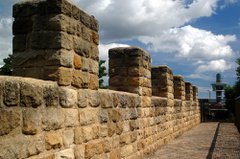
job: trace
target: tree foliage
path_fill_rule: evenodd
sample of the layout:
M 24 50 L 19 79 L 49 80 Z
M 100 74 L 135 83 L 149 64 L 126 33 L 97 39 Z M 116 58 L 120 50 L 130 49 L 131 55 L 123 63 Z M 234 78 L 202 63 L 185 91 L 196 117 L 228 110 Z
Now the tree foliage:
M 240 96 L 240 58 L 238 58 L 236 62 L 237 64 L 238 65 L 236 70 L 237 80 L 234 86 L 230 87 L 232 86 L 227 86 L 225 90 L 226 106 L 227 110 L 228 109 L 235 114 L 234 106 L 235 104 L 235 99 Z
M 3 59 L 4 64 L 0 69 L 0 74 L 3 75 L 12 75 L 12 63 L 13 55 L 10 55 L 9 53 L 8 57 Z
M 104 63 L 107 61 L 103 60 L 100 60 L 99 63 L 99 87 L 102 88 L 106 88 L 108 87 L 104 85 L 104 82 L 103 77 L 106 76 L 107 76 L 107 74 L 106 70 L 107 70 L 105 66 L 104 67 Z

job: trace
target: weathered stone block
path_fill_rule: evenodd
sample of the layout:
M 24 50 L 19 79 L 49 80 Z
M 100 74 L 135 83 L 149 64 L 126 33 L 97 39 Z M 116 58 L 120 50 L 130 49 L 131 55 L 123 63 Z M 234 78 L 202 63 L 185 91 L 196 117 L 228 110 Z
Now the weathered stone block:
M 73 144 L 74 140 L 74 130 L 72 129 L 65 129 L 63 132 L 63 145 L 68 148 Z
M 80 69 L 82 67 L 82 63 L 81 56 L 80 56 L 76 54 L 74 54 L 74 65 L 75 69 Z
M 59 90 L 59 95 L 60 105 L 65 108 L 70 108 L 75 106 L 77 101 L 77 91 L 73 89 L 71 89 L 64 87 L 60 87 Z
M 59 85 L 63 86 L 67 86 L 71 84 L 72 78 L 73 70 L 69 68 L 59 67 L 48 67 L 44 69 L 44 79 L 49 80 L 57 81 Z
M 77 159 L 85 159 L 85 145 L 77 145 L 74 147 L 74 151 L 75 157 Z
M 14 22 L 13 23 L 13 35 L 24 34 L 26 34 L 32 31 L 33 22 L 32 22 L 31 18 L 16 18 Z
M 82 68 L 80 68 L 84 71 L 88 72 L 90 68 L 90 64 L 89 66 L 90 62 L 90 58 L 81 57 L 83 58 L 81 58 Z
M 78 110 L 76 109 L 66 109 L 64 110 L 65 116 L 65 122 L 64 122 L 66 127 L 73 127 L 79 125 L 79 119 Z
M 23 121 L 22 132 L 27 135 L 33 135 L 37 134 L 38 130 L 39 131 L 41 124 L 41 119 L 42 117 L 40 112 L 38 112 L 40 111 L 35 109 L 29 108 L 31 109 L 26 108 L 28 109 L 24 109 L 22 113 L 23 113 Z
M 102 103 L 101 98 L 100 100 L 101 96 L 100 93 L 97 91 L 89 91 L 88 96 L 88 98 L 89 106 L 93 107 L 97 107 L 101 104 L 99 103 Z
M 100 112 L 100 122 L 103 123 L 107 123 L 109 119 L 108 112 L 108 110 L 106 109 L 101 109 Z
M 4 87 L 3 91 L 4 97 L 4 101 L 5 105 L 10 106 L 17 106 L 19 102 L 20 98 L 19 100 L 20 94 L 20 90 L 19 90 L 20 88 L 19 83 L 12 81 L 6 81 Z
M 99 80 L 98 75 L 90 74 L 90 78 L 89 89 L 96 90 L 99 88 Z
M 20 126 L 21 119 L 21 115 L 20 111 L 14 110 L 7 110 L 1 109 L 0 112 L 0 136 L 5 135 L 9 133 L 13 130 L 19 126 Z
M 68 68 L 72 68 L 73 67 L 74 59 L 74 52 L 72 51 L 70 51 L 63 49 L 59 50 L 50 50 L 46 51 L 46 66 L 63 66 Z
M 43 126 L 43 129 L 46 130 L 46 131 L 59 129 L 63 127 L 65 117 L 64 114 L 63 110 L 59 108 L 55 108 L 49 107 L 44 110 L 42 122 Z
M 75 140 L 74 140 L 76 144 L 78 144 L 85 143 L 94 139 L 97 139 L 99 136 L 99 127 L 97 126 L 83 126 L 85 127 L 81 127 L 75 128 Z
M 59 95 L 58 88 L 57 84 L 48 84 L 50 85 L 46 85 L 43 89 L 43 95 L 44 101 L 46 106 L 52 106 L 57 107 L 59 104 Z
M 80 125 L 83 126 L 84 126 L 96 123 L 99 121 L 99 110 L 96 108 L 91 108 L 87 109 L 80 109 L 79 111 Z
M 72 81 L 72 85 L 79 88 L 89 88 L 90 78 L 90 76 L 88 72 L 84 72 L 80 70 L 74 70 L 73 73 Z
M 25 51 L 26 47 L 27 36 L 25 35 L 15 35 L 13 38 L 13 51 L 16 52 L 21 52 Z
M 59 152 L 56 152 L 55 155 L 55 159 L 75 159 L 74 152 L 74 151 L 71 147 L 70 149 L 66 149 Z
M 99 36 L 97 32 L 93 31 L 92 32 L 92 42 L 97 45 L 99 45 Z
M 37 15 L 33 17 L 33 30 L 36 31 L 64 31 L 64 32 L 68 31 L 68 30 L 70 26 L 70 18 L 67 16 L 63 14 L 59 14 L 55 15 L 55 14 L 53 15 Z
M 83 108 L 87 107 L 88 105 L 88 91 L 87 90 L 79 89 L 78 92 L 78 102 L 77 103 L 78 107 Z
M 84 57 L 88 58 L 90 55 L 90 50 L 91 48 L 89 43 L 81 38 L 77 37 L 74 36 L 73 41 L 73 43 L 74 51 L 78 54 Z
M 104 152 L 104 148 L 102 142 L 98 141 L 92 141 L 94 142 L 87 143 L 85 147 L 85 156 L 86 158 L 90 158 L 94 156 L 95 155 L 100 154 Z
M 47 12 L 45 13 L 61 14 L 61 13 L 65 14 L 70 17 L 71 17 L 72 13 L 72 11 L 73 5 L 69 2 L 65 0 L 47 0 L 46 4 L 45 8 L 46 7 L 45 11 Z
M 67 33 L 61 32 L 45 32 L 41 31 L 43 32 L 35 32 L 31 34 L 31 48 L 34 49 L 59 49 L 63 48 L 64 49 L 71 50 L 73 47 L 72 36 L 68 35 Z
M 47 150 L 61 148 L 63 144 L 61 133 L 56 131 L 52 131 L 50 132 L 46 132 L 45 137 L 46 148 Z
M 99 90 L 99 94 L 102 108 L 109 108 L 113 107 L 113 99 L 109 91 L 107 90 Z
M 20 83 L 20 105 L 24 107 L 33 107 L 35 108 L 39 106 L 43 103 L 43 92 L 42 87 L 41 87 L 38 85 L 31 83 L 27 83 L 23 82 L 25 83 Z
M 36 2 L 31 2 L 28 1 L 24 2 L 18 3 L 13 6 L 13 16 L 14 18 L 21 17 L 28 17 L 37 13 L 38 9 L 37 11 L 38 3 Z

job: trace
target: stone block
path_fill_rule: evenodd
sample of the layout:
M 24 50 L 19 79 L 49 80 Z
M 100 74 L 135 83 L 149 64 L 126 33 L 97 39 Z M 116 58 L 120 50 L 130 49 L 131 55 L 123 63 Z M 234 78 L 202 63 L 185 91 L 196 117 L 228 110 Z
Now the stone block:
M 77 69 L 81 69 L 82 65 L 82 63 L 81 56 L 80 56 L 76 54 L 74 54 L 74 68 Z
M 92 42 L 92 31 L 89 29 L 83 26 L 81 29 L 82 33 L 82 38 L 88 42 Z
M 99 45 L 99 36 L 97 32 L 93 31 L 92 32 L 92 42 L 97 45 Z
M 83 127 L 79 127 L 75 128 L 75 141 L 74 139 L 75 144 L 80 144 L 85 143 L 94 139 L 97 139 L 99 136 L 99 127 L 97 126 L 85 126 Z
M 67 86 L 71 84 L 72 80 L 72 78 L 73 70 L 69 68 L 61 67 L 48 67 L 44 69 L 44 79 L 49 80 L 57 81 L 59 85 L 63 86 Z
M 75 159 L 74 152 L 75 151 L 71 148 L 67 149 L 66 149 L 55 153 L 55 159 Z
M 74 151 L 75 157 L 77 159 L 85 159 L 85 146 L 83 145 L 77 145 L 74 147 Z
M 45 134 L 45 138 L 46 148 L 47 150 L 61 148 L 63 145 L 62 136 L 60 132 L 54 131 L 49 131 L 51 132 L 46 132 Z
M 64 130 L 62 136 L 63 134 L 63 145 L 68 148 L 74 143 L 74 130 L 72 129 L 66 129 Z
M 75 52 L 83 57 L 84 57 L 88 58 L 90 55 L 90 48 L 91 50 L 90 44 L 86 41 L 79 37 L 74 36 L 73 39 L 73 47 Z
M 69 68 L 72 68 L 73 67 L 74 59 L 74 52 L 72 51 L 70 51 L 63 49 L 59 50 L 47 50 L 46 53 L 46 58 L 45 56 L 46 60 L 45 65 L 48 66 L 61 66 Z
M 84 71 L 89 72 L 90 66 L 90 58 L 81 57 L 83 58 L 81 58 L 82 68 L 80 68 Z
M 133 146 L 131 144 L 127 144 L 129 145 L 126 145 L 122 147 L 121 146 L 120 153 L 120 157 L 123 158 L 124 158 L 131 155 L 133 152 Z
M 50 84 L 45 86 L 43 89 L 43 96 L 45 104 L 47 107 L 50 106 L 57 107 L 59 104 L 59 97 L 58 86 L 55 82 L 54 84 Z
M 47 0 L 45 7 L 45 11 L 48 15 L 49 13 L 58 14 L 64 14 L 70 17 L 72 16 L 72 10 L 73 6 L 72 3 L 68 2 L 70 1 L 62 0 Z
M 52 14 L 54 15 L 37 15 L 33 17 L 33 30 L 36 31 L 62 31 L 67 32 L 70 27 L 70 18 L 67 16 L 63 14 L 56 14 L 58 15 Z
M 83 108 L 87 107 L 88 105 L 88 91 L 87 90 L 79 89 L 78 92 L 78 102 L 77 103 L 78 107 Z
M 32 30 L 33 23 L 31 19 L 32 18 L 16 18 L 13 23 L 13 35 L 26 34 L 30 33 Z
M 47 131 L 52 130 L 54 130 L 62 128 L 64 123 L 65 118 L 64 113 L 62 109 L 58 108 L 48 107 L 50 108 L 46 108 L 43 113 L 43 117 L 42 121 L 43 129 Z
M 94 60 L 99 61 L 99 51 L 97 46 L 93 44 L 91 45 L 90 46 L 90 57 Z
M 13 38 L 13 52 L 22 52 L 26 50 L 26 48 L 27 36 L 25 35 L 15 35 Z
M 77 92 L 76 90 L 64 87 L 60 87 L 59 90 L 59 97 L 60 105 L 65 108 L 70 108 L 75 106 L 77 101 Z
M 96 108 L 89 108 L 87 109 L 80 109 L 79 111 L 80 125 L 83 126 L 89 125 L 91 124 L 98 123 L 99 119 L 99 110 Z
M 61 32 L 46 32 L 40 31 L 42 32 L 37 32 L 31 33 L 31 48 L 34 49 L 64 49 L 71 50 L 73 47 L 72 36 L 68 35 L 67 33 Z
M 99 71 L 99 62 L 95 60 L 89 59 L 89 72 L 93 74 L 98 75 Z
M 17 106 L 20 100 L 19 97 L 20 99 L 20 86 L 18 82 L 10 81 L 6 81 L 4 87 L 5 88 L 1 90 L 3 90 L 4 100 L 4 104 L 8 106 Z
M 86 158 L 90 158 L 94 156 L 95 155 L 96 155 L 100 154 L 104 152 L 104 148 L 102 142 L 100 141 L 92 141 L 94 142 L 90 142 L 86 144 L 85 149 L 85 156 Z
M 14 5 L 13 6 L 13 16 L 14 18 L 21 17 L 28 17 L 33 15 L 37 13 L 38 9 L 37 10 L 38 4 L 36 1 L 34 2 L 25 1 L 25 2 L 18 3 Z
M 98 75 L 90 74 L 90 80 L 89 85 L 89 89 L 96 90 L 98 90 L 99 86 L 99 80 Z
M 90 76 L 88 72 L 84 72 L 80 70 L 74 70 L 73 73 L 72 81 L 72 85 L 79 88 L 89 88 Z
M 91 28 L 91 16 L 90 16 L 85 12 L 81 10 L 80 11 L 80 20 L 87 28 Z
M 66 109 L 64 110 L 65 118 L 65 122 L 64 122 L 66 127 L 73 127 L 79 125 L 79 118 L 78 109 Z
M 112 96 L 108 90 L 99 90 L 99 94 L 102 108 L 112 108 L 113 106 L 113 100 Z
M 109 120 L 108 109 L 101 109 L 100 112 L 100 122 L 103 123 L 107 123 Z
M 0 112 L 0 136 L 2 136 L 8 134 L 19 126 L 20 126 L 21 119 L 21 115 L 20 111 L 14 110 L 7 110 L 1 109 Z
M 23 82 L 21 83 L 20 84 L 20 105 L 24 107 L 33 107 L 35 108 L 39 106 L 43 103 L 43 91 L 41 86 L 36 84 L 31 83 L 27 83 Z
M 40 112 L 38 112 L 40 111 L 35 109 L 29 108 L 30 109 L 26 108 L 27 109 L 24 109 L 22 113 L 23 113 L 23 121 L 22 130 L 23 134 L 29 135 L 33 135 L 37 134 L 38 130 L 39 131 L 41 124 L 41 119 L 42 117 Z
M 102 98 L 100 94 L 100 92 L 96 91 L 89 91 L 88 96 L 88 102 L 89 106 L 94 107 L 98 107 L 102 102 L 100 98 Z
M 108 125 L 108 136 L 111 137 L 115 134 L 116 130 L 116 124 L 112 122 L 110 122 L 106 125 Z

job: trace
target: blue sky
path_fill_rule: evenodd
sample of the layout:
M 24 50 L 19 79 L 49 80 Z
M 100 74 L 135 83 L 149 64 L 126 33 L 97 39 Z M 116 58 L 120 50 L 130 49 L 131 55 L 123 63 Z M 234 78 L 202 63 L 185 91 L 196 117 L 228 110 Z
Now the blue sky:
M 132 45 L 141 47 L 151 54 L 152 60 L 154 66 L 161 65 L 167 65 L 172 69 L 174 74 L 180 74 L 184 76 L 186 81 L 190 81 L 195 85 L 199 87 L 199 97 L 208 97 L 208 90 L 212 90 L 210 84 L 215 81 L 215 74 L 219 72 L 223 75 L 223 81 L 231 85 L 235 82 L 236 78 L 235 73 L 236 66 L 235 62 L 236 58 L 240 57 L 239 53 L 240 47 L 240 0 L 160 0 L 73 0 L 71 1 L 96 17 L 99 21 L 100 25 L 100 38 L 101 42 L 99 47 L 101 59 L 108 59 L 107 53 L 109 48 L 121 46 L 127 46 Z M 0 0 L 0 65 L 2 65 L 2 59 L 11 53 L 12 41 L 11 25 L 13 20 L 11 14 L 12 5 L 19 0 Z

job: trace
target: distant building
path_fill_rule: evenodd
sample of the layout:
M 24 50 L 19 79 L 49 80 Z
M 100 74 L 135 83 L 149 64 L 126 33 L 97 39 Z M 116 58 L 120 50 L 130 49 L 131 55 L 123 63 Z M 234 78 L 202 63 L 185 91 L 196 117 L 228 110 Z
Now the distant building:
M 214 92 L 215 90 L 216 94 L 216 102 L 218 103 L 222 103 L 223 101 L 223 94 L 225 87 L 226 89 L 227 84 L 222 82 L 221 74 L 219 73 L 217 74 L 216 75 L 216 82 L 212 84 L 212 88 Z

